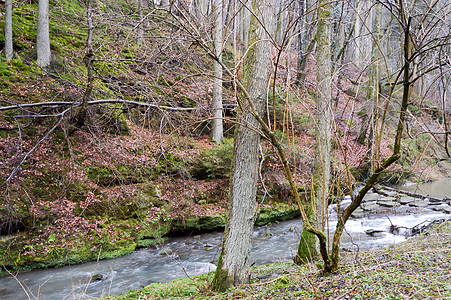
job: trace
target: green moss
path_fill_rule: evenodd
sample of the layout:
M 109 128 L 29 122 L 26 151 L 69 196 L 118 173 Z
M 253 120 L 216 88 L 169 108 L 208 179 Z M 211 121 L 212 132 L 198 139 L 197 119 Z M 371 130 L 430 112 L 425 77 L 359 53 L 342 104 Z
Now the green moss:
M 172 231 L 179 232 L 202 231 L 206 231 L 219 230 L 225 228 L 227 220 L 225 214 L 218 213 L 211 216 L 194 216 L 186 218 L 183 220 L 174 220 L 172 227 Z
M 276 221 L 282 221 L 294 218 L 300 215 L 298 206 L 290 206 L 283 203 L 279 203 L 278 206 L 271 208 L 261 208 L 258 215 L 255 225 L 258 226 L 262 226 L 270 223 Z
M 202 153 L 201 155 L 197 160 L 195 168 L 194 166 L 193 174 L 196 178 L 200 179 L 215 178 L 229 178 L 231 175 L 233 164 L 233 150 L 234 144 L 233 139 L 229 139 L 225 138 L 221 144 L 213 148 Z
M 313 261 L 317 258 L 318 254 L 316 246 L 316 236 L 308 231 L 304 228 L 301 234 L 297 252 L 294 258 L 294 262 L 299 265 L 308 263 Z M 312 204 L 308 204 L 306 213 L 308 218 L 311 224 L 316 224 L 316 217 L 313 209 Z
M 233 279 L 228 276 L 228 270 L 223 268 L 223 255 L 221 251 L 220 258 L 219 256 L 217 266 L 212 283 L 212 288 L 217 291 L 221 292 L 225 291 L 233 286 Z
M 276 289 L 280 289 L 288 287 L 290 285 L 290 281 L 289 278 L 285 277 L 280 277 L 277 281 L 275 285 L 275 286 Z

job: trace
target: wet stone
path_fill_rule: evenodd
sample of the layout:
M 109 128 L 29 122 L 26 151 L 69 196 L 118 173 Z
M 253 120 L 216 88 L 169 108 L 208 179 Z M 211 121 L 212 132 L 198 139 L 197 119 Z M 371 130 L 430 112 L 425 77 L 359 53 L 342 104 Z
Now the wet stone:
M 378 202 L 379 205 L 385 207 L 396 207 L 400 205 L 398 202 L 392 201 L 382 201 Z
M 377 201 L 377 204 L 384 207 L 394 207 L 399 206 L 399 204 L 396 198 L 392 197 L 384 197 Z
M 108 277 L 108 275 L 104 274 L 96 274 L 92 276 L 90 281 L 91 283 L 97 281 L 103 281 L 107 279 Z
M 409 203 L 409 206 L 418 207 L 427 207 L 429 205 L 429 201 L 427 200 L 423 200 L 417 199 L 413 202 Z
M 209 251 L 214 249 L 216 247 L 214 245 L 210 244 L 206 244 L 205 246 L 205 250 Z
M 379 202 L 384 201 L 397 201 L 397 198 L 389 196 L 381 198 L 377 201 Z
M 442 211 L 442 212 L 447 214 L 451 214 L 451 206 L 447 204 L 443 204 L 435 206 L 432 209 L 436 211 Z
M 414 202 L 416 199 L 416 198 L 409 196 L 404 196 L 400 198 L 400 204 L 404 205 L 407 204 Z
M 381 198 L 381 195 L 377 193 L 367 193 L 363 198 L 362 202 L 369 202 L 377 200 Z
M 371 236 L 382 236 L 383 231 L 381 230 L 367 229 L 369 230 L 365 230 L 365 233 Z
M 399 194 L 397 192 L 393 191 L 384 190 L 380 190 L 380 193 L 389 197 L 395 197 Z
M 364 216 L 365 215 L 365 211 L 363 209 L 359 208 L 358 208 L 350 215 L 354 218 L 359 218 Z
M 363 203 L 361 204 L 361 208 L 365 211 L 371 211 L 376 209 L 380 207 L 379 206 L 376 202 L 377 201 L 373 201 L 371 202 Z
M 169 255 L 173 254 L 173 250 L 169 248 L 163 248 L 160 253 L 160 255 Z

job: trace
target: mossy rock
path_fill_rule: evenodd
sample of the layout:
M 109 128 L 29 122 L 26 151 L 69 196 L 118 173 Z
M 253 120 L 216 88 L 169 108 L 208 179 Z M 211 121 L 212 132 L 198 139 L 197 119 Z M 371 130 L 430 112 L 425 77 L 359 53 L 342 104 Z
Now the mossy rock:
M 225 214 L 218 213 L 211 216 L 205 216 L 197 217 L 195 216 L 186 218 L 183 220 L 177 220 L 173 222 L 171 232 L 175 233 L 192 232 L 206 232 L 216 230 L 220 230 L 224 229 L 227 221 Z
M 283 221 L 294 218 L 300 215 L 299 208 L 296 206 L 291 206 L 284 204 L 279 204 L 279 207 L 269 208 L 261 208 L 258 215 L 257 219 L 255 223 L 256 226 L 263 226 L 275 221 Z

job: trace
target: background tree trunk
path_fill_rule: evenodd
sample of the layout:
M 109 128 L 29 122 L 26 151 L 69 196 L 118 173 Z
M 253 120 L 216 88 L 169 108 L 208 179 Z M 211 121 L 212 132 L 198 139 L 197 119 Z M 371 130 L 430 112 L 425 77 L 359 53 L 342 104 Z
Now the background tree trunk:
M 46 68 L 49 66 L 51 57 L 50 45 L 49 36 L 49 0 L 39 0 L 38 9 L 37 39 L 37 64 L 42 68 Z
M 266 90 L 272 69 L 272 46 L 265 31 L 253 15 L 249 31 L 250 41 L 252 46 L 245 60 L 244 79 L 244 86 L 249 93 L 250 99 L 241 101 L 241 109 L 239 117 L 239 124 L 236 131 L 234 151 L 234 169 L 231 184 L 231 198 L 229 204 L 228 220 L 224 236 L 223 248 L 218 263 L 213 283 L 213 289 L 224 290 L 234 285 L 248 283 L 250 279 L 251 252 L 254 222 L 256 217 L 256 197 L 258 177 L 259 154 L 258 150 L 260 135 L 254 130 L 260 127 L 258 122 L 249 111 L 251 103 L 257 114 L 262 115 L 265 106 L 266 96 Z M 255 14 L 265 26 L 267 31 L 272 35 L 274 31 L 274 6 L 270 0 L 264 0 L 260 1 L 254 0 L 252 4 Z
M 223 71 L 220 62 L 214 60 L 214 79 L 213 94 L 212 105 L 213 115 L 211 135 L 212 140 L 217 143 L 221 143 L 223 136 L 223 125 L 222 94 L 222 81 Z M 222 19 L 223 4 L 222 0 L 214 0 L 214 5 L 213 9 L 214 17 L 214 40 L 215 54 L 221 61 L 221 56 L 223 41 L 223 17 Z
M 143 35 L 144 37 L 144 32 L 142 28 L 143 26 L 141 22 L 143 21 L 143 0 L 138 0 L 138 18 L 139 16 L 138 22 L 139 20 L 138 29 L 138 45 L 142 45 L 144 44 L 144 40 Z
M 5 5 L 5 50 L 6 60 L 9 61 L 12 59 L 13 55 L 13 50 L 12 29 L 12 0 L 6 0 Z

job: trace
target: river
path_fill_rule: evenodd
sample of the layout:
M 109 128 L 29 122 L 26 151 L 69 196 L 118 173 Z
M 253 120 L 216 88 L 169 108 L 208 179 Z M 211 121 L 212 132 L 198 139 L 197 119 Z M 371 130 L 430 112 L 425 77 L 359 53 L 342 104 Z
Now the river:
M 215 270 L 214 264 L 219 254 L 222 236 L 222 232 L 214 232 L 200 235 L 187 237 L 173 238 L 157 249 L 148 248 L 138 250 L 131 254 L 119 258 L 54 269 L 38 270 L 19 274 L 17 278 L 7 277 L 0 278 L 0 300 L 36 299 L 39 295 L 39 300 L 78 299 L 89 299 L 110 294 L 120 294 L 132 289 L 140 288 L 152 282 L 167 282 L 187 275 L 193 275 Z M 377 248 L 400 242 L 407 238 L 403 235 L 395 235 L 388 232 L 388 228 L 392 223 L 398 226 L 409 227 L 422 223 L 423 221 L 451 217 L 451 215 L 423 208 L 408 207 L 406 208 L 395 208 L 383 213 L 365 215 L 349 220 L 342 238 L 342 248 L 353 251 Z M 294 257 L 302 228 L 302 223 L 300 219 L 296 219 L 255 228 L 252 259 L 255 264 L 262 264 L 288 260 Z M 336 215 L 331 207 L 331 212 L 329 225 L 331 234 L 336 223 Z M 97 274 L 103 274 L 107 279 L 89 282 L 92 276 Z M 380 231 L 376 236 L 371 236 L 365 233 L 366 229 Z

